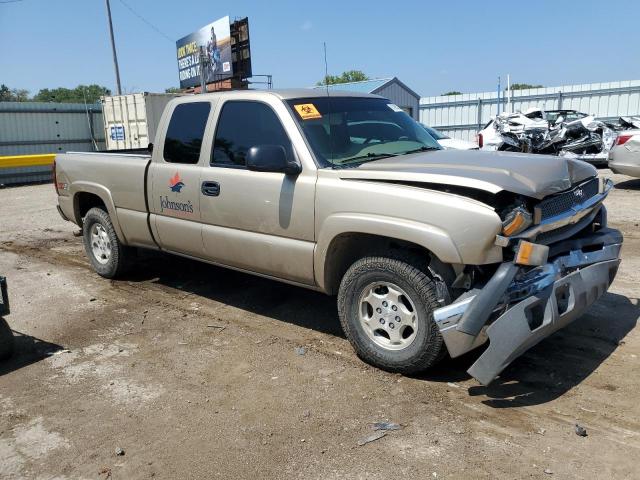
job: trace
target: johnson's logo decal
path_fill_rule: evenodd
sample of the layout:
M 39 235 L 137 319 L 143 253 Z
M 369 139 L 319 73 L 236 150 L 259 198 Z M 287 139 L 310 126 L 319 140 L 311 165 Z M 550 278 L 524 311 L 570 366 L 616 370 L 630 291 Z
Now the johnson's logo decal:
M 189 215 L 194 213 L 194 209 L 193 205 L 191 201 L 183 202 L 179 202 L 171 200 L 166 194 L 164 197 L 160 195 L 160 209 L 162 214 L 166 210 L 171 210 L 179 214 L 185 215 Z
M 174 176 L 169 180 L 169 187 L 172 192 L 180 193 L 185 184 L 181 181 L 181 177 L 177 171 Z

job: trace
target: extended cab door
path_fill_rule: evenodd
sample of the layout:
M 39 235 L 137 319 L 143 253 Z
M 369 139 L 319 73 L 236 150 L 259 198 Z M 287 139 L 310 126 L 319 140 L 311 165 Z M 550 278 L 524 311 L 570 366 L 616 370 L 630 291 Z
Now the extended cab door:
M 169 105 L 165 118 L 164 137 L 157 139 L 158 146 L 154 151 L 148 178 L 150 221 L 156 240 L 163 249 L 200 257 L 204 257 L 202 238 L 200 194 L 201 150 L 208 120 L 211 114 L 212 106 L 210 101 L 197 101 L 181 99 L 179 103 Z
M 245 164 L 246 152 L 254 145 L 282 145 L 288 155 L 300 157 L 304 154 L 308 155 L 301 136 L 282 101 L 275 96 L 264 95 L 258 99 L 241 99 L 237 96 L 221 101 L 217 109 L 217 122 L 208 166 L 203 167 L 201 181 L 201 213 L 204 247 L 208 259 L 231 266 L 302 283 L 313 284 L 314 218 L 314 201 L 317 170 L 302 162 L 303 170 L 297 177 L 281 173 L 248 171 Z

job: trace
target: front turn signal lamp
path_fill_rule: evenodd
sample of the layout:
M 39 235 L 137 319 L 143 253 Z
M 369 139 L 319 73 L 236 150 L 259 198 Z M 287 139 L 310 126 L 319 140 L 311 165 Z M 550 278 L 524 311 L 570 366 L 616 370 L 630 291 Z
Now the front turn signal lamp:
M 507 214 L 503 223 L 502 233 L 506 236 L 511 236 L 522 232 L 532 224 L 532 215 L 523 208 L 522 207 L 518 207 Z
M 549 247 L 545 245 L 537 244 L 525 241 L 520 241 L 516 254 L 515 261 L 516 264 L 530 266 L 540 266 L 547 263 L 549 251 Z

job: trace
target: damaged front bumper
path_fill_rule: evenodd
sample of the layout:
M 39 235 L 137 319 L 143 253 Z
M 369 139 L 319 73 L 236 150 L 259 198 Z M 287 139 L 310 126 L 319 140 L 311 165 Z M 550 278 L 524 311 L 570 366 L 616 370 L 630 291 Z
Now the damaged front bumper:
M 442 335 L 451 357 L 458 357 L 490 340 L 490 345 L 467 372 L 484 385 L 488 385 L 507 365 L 537 343 L 582 315 L 586 309 L 605 293 L 616 275 L 620 260 L 619 256 L 623 238 L 618 230 L 603 228 L 597 232 L 569 239 L 551 247 L 548 263 L 539 267 L 525 269 L 506 262 L 488 283 L 487 288 L 471 290 L 451 304 L 434 311 L 434 319 Z M 468 309 L 471 314 L 475 306 L 488 303 L 491 309 L 477 309 L 490 313 L 481 320 L 485 326 L 474 336 L 460 321 Z M 505 278 L 505 272 L 512 273 Z

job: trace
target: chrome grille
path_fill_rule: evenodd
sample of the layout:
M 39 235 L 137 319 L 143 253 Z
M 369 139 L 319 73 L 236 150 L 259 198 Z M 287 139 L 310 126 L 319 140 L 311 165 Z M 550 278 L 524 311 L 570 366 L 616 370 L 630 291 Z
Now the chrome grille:
M 583 203 L 594 196 L 598 194 L 599 184 L 597 177 L 590 180 L 574 187 L 570 190 L 550 197 L 540 202 L 536 207 L 540 213 L 538 218 L 542 221 L 547 219 L 564 213 L 568 211 L 572 208 Z

